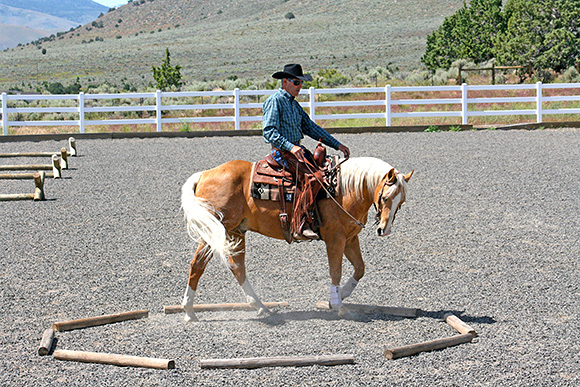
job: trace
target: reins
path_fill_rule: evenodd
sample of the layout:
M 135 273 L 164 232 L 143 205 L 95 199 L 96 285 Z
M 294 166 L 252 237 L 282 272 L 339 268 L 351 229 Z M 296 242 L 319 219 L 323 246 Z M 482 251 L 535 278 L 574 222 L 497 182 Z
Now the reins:
M 315 172 L 311 169 L 308 163 L 304 163 L 311 173 L 322 187 L 324 190 L 328 195 L 340 209 L 352 219 L 356 224 L 362 228 L 365 228 L 365 225 L 353 216 L 339 203 L 338 202 L 328 190 L 320 179 L 316 176 Z M 331 169 L 335 169 L 347 160 L 349 158 L 345 158 L 344 160 L 339 163 L 333 168 Z

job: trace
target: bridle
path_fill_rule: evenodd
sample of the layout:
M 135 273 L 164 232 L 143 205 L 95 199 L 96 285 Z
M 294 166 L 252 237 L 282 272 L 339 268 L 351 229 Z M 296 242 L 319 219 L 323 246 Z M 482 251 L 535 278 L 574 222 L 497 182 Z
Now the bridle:
M 382 186 L 376 203 L 374 202 L 373 201 L 373 205 L 375 208 L 376 212 L 375 221 L 375 225 L 377 225 L 380 221 L 382 210 L 381 206 L 380 208 L 380 203 L 382 199 L 383 193 L 384 190 L 386 186 L 392 186 L 396 184 L 398 180 L 397 176 L 394 177 L 396 178 L 392 181 L 387 180 L 389 179 L 385 179 L 385 181 Z M 396 215 L 396 211 L 395 209 L 395 213 Z

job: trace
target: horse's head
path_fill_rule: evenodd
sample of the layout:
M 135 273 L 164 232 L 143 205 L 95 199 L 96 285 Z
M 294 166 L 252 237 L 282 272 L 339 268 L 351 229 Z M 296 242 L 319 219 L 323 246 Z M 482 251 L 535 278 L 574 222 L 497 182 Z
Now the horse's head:
M 378 186 L 374 194 L 374 204 L 377 210 L 376 221 L 379 224 L 377 230 L 378 236 L 385 236 L 389 235 L 394 220 L 397 212 L 400 207 L 406 200 L 406 184 L 410 179 L 414 170 L 406 175 L 400 174 L 393 167 L 387 174 Z

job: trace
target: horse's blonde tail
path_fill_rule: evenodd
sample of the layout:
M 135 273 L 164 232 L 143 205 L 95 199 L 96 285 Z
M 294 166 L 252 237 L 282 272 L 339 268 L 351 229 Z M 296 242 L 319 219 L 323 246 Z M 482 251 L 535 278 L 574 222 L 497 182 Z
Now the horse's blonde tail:
M 202 198 L 196 197 L 195 190 L 203 172 L 197 172 L 190 177 L 183 186 L 182 191 L 181 199 L 189 236 L 197 242 L 203 244 L 205 249 L 209 252 L 208 259 L 212 256 L 217 256 L 228 266 L 228 256 L 233 254 L 237 244 L 228 238 L 226 230 L 222 222 L 223 214 L 215 209 L 211 203 L 207 200 Z

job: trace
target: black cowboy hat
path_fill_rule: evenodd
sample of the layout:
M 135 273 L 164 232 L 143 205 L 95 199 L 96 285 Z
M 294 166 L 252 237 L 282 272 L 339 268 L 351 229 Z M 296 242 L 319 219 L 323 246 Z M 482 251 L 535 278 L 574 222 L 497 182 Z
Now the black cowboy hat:
M 303 80 L 304 81 L 312 81 L 313 79 L 310 74 L 304 74 L 301 65 L 297 64 L 288 64 L 284 66 L 283 71 L 274 73 L 271 77 L 278 79 L 282 79 L 286 78 Z

